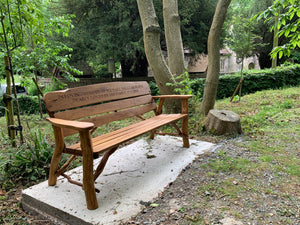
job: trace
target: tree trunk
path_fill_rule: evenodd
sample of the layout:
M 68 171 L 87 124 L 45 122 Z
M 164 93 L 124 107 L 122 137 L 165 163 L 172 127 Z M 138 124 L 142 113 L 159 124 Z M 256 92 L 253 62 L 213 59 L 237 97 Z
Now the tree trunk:
M 240 120 L 240 116 L 237 114 L 231 111 L 227 110 L 219 110 L 214 109 L 210 110 L 208 115 L 205 121 L 205 129 L 210 132 L 217 135 L 231 134 L 235 134 L 236 133 L 241 134 L 242 132 Z
M 164 25 L 166 41 L 167 48 L 168 54 L 168 65 L 173 76 L 175 77 L 184 73 L 185 69 L 184 62 L 184 55 L 183 46 L 180 28 L 180 20 L 178 12 L 178 1 L 176 0 L 172 1 L 168 0 L 163 0 L 163 9 Z
M 278 28 L 279 18 L 280 10 L 278 9 L 276 13 L 278 14 L 275 17 L 274 33 L 273 40 L 273 49 L 277 47 L 278 47 L 278 30 L 279 32 Z M 276 68 L 277 64 L 277 54 L 272 60 L 272 68 Z
M 168 87 L 166 83 L 175 84 L 174 78 L 165 60 L 161 50 L 160 39 L 160 35 L 161 31 L 155 11 L 152 0 L 137 0 L 138 7 L 140 16 L 142 23 L 143 29 L 144 43 L 145 51 L 148 61 L 151 70 L 154 76 L 155 81 L 162 95 L 174 94 L 174 85 L 169 86 Z M 179 110 L 176 103 L 170 101 L 166 101 L 165 106 L 165 110 L 168 112 L 175 112 Z
M 160 33 L 161 31 L 155 11 L 152 0 L 137 0 L 138 7 L 140 16 L 142 23 L 143 29 L 144 43 L 145 51 L 148 61 L 151 70 L 154 76 L 156 83 L 160 90 L 161 94 L 173 94 L 173 89 L 171 86 L 167 86 L 166 83 L 174 83 L 173 77 L 167 65 L 161 50 L 160 41 Z
M 222 27 L 226 17 L 227 10 L 231 1 L 232 0 L 219 0 L 217 5 L 212 24 L 210 30 L 208 38 L 208 69 L 207 74 L 204 91 L 203 100 L 200 107 L 200 113 L 206 115 L 208 114 L 209 110 L 214 108 L 215 101 L 217 92 L 217 88 L 219 79 L 220 65 L 220 38 L 222 30 Z
M 11 69 L 10 65 L 11 65 L 9 56 L 4 56 L 4 58 L 6 69 L 6 82 L 7 80 L 6 94 L 3 98 L 5 106 L 7 109 L 6 113 L 7 123 L 8 134 L 12 142 L 12 146 L 15 147 L 16 145 L 15 135 L 15 131 L 12 129 L 11 128 L 15 126 L 14 119 L 13 105 L 12 98 L 11 79 Z

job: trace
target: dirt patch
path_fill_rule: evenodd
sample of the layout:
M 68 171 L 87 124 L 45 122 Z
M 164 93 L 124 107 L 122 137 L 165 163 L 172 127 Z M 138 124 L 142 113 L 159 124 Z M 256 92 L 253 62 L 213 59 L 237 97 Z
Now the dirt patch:
M 121 224 L 213 224 L 289 224 L 300 224 L 300 213 L 299 209 L 300 195 L 300 185 L 290 181 L 291 177 L 289 175 L 272 171 L 253 171 L 249 174 L 249 168 L 234 168 L 236 166 L 224 165 L 224 168 L 218 168 L 214 167 L 213 163 L 221 160 L 226 164 L 235 163 L 234 160 L 245 160 L 251 164 L 261 163 L 258 159 L 259 154 L 241 147 L 237 144 L 240 140 L 235 139 L 226 141 L 213 152 L 202 155 L 185 169 L 175 181 L 157 198 L 152 202 L 145 206 L 144 210 L 131 220 Z M 291 188 L 287 186 L 290 182 Z

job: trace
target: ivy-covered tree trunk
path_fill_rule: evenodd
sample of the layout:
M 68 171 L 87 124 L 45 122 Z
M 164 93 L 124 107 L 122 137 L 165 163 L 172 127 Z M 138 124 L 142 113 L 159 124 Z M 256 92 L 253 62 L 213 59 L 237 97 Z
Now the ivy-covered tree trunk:
M 222 30 L 222 27 L 226 17 L 227 10 L 230 4 L 231 0 L 219 0 L 217 5 L 212 24 L 210 30 L 208 38 L 208 68 L 203 97 L 203 100 L 200 107 L 200 113 L 206 115 L 208 114 L 209 110 L 214 108 L 217 93 L 217 89 L 219 80 L 220 66 L 220 38 Z

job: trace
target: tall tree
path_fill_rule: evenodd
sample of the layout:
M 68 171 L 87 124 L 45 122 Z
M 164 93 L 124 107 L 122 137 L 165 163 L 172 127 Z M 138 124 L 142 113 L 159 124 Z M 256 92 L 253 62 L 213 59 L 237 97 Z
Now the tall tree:
M 226 37 L 226 43 L 229 48 L 233 50 L 236 54 L 237 60 L 238 58 L 241 63 L 241 71 L 240 69 L 241 78 L 237 88 L 233 95 L 231 99 L 231 102 L 236 93 L 239 88 L 239 99 L 240 101 L 242 87 L 243 77 L 244 59 L 248 57 L 252 56 L 255 54 L 253 51 L 256 45 L 255 40 L 261 38 L 259 37 L 253 33 L 253 21 L 252 21 L 248 18 L 243 18 L 243 17 L 238 15 L 238 16 L 233 17 L 231 29 L 229 33 L 228 37 Z
M 138 74 L 145 74 L 145 67 L 147 70 L 147 61 L 145 55 L 143 43 L 143 33 L 137 5 L 135 0 L 117 0 L 113 1 L 103 0 L 98 0 L 76 1 L 76 5 L 73 0 L 61 0 L 55 9 L 57 12 L 62 11 L 62 12 L 77 15 L 73 20 L 74 27 L 67 41 L 68 45 L 74 49 L 72 53 L 72 62 L 76 62 L 80 60 L 85 60 L 95 65 L 105 64 L 107 59 L 113 58 L 117 61 L 121 62 L 122 68 L 122 72 L 126 72 L 125 76 L 132 76 Z M 178 13 L 180 16 L 180 21 L 183 44 L 184 47 L 189 49 L 196 53 L 201 52 L 206 52 L 207 46 L 207 38 L 215 7 L 217 0 L 187 0 L 178 2 Z M 153 0 L 153 4 L 156 12 L 161 29 L 161 37 L 160 42 L 163 49 L 166 50 L 166 43 L 164 35 L 163 9 L 161 0 Z
M 203 97 L 203 99 L 200 108 L 200 113 L 206 115 L 208 114 L 209 110 L 214 108 L 215 101 L 216 97 L 219 78 L 220 66 L 220 40 L 222 29 L 226 16 L 227 11 L 230 4 L 231 0 L 219 0 L 215 11 L 213 21 L 210 30 L 208 38 L 208 68 Z
M 142 34 L 142 29 L 135 0 L 117 0 L 115 1 L 101 0 L 76 1 L 75 5 L 73 0 L 61 0 L 59 5 L 62 13 L 70 14 L 74 14 L 73 23 L 75 27 L 67 41 L 74 50 L 72 59 L 72 63 L 75 64 L 79 61 L 84 61 L 91 62 L 95 65 L 106 64 L 108 59 L 113 59 L 121 63 L 122 73 L 123 77 L 138 76 L 147 76 L 147 66 L 148 66 L 143 47 Z M 53 10 L 57 11 L 57 7 Z
M 165 84 L 170 83 L 174 83 L 174 78 L 165 60 L 161 50 L 160 39 L 161 28 L 160 28 L 152 0 L 137 0 L 138 7 L 143 29 L 144 42 L 145 52 L 146 53 L 149 65 L 154 75 L 157 84 L 160 90 L 161 94 L 173 94 L 172 87 Z

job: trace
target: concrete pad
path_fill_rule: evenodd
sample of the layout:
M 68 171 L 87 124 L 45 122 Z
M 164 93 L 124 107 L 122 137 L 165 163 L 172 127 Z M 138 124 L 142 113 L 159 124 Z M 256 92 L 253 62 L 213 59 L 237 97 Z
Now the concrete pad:
M 189 164 L 199 155 L 211 150 L 214 145 L 212 143 L 190 140 L 191 148 L 186 148 L 182 147 L 182 138 L 166 136 L 156 136 L 154 140 L 141 139 L 134 143 L 119 149 L 110 157 L 104 170 L 96 182 L 95 187 L 101 190 L 97 195 L 99 208 L 95 210 L 88 210 L 86 207 L 85 196 L 81 187 L 71 184 L 64 178 L 59 178 L 56 186 L 48 186 L 47 181 L 31 187 L 22 192 L 22 205 L 25 210 L 39 213 L 61 224 L 70 224 L 74 225 L 79 224 L 118 224 L 122 221 L 128 220 L 133 216 L 140 212 L 143 207 L 140 202 L 147 202 L 158 196 L 170 182 L 174 181 L 182 170 Z M 81 181 L 82 166 L 68 172 L 72 179 Z M 98 165 L 99 159 L 94 161 L 94 165 Z

